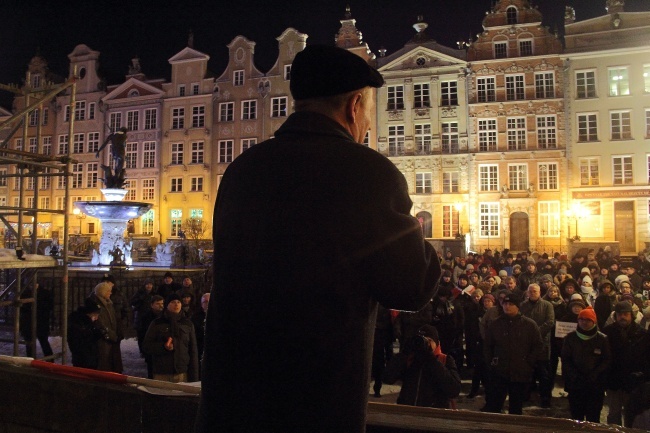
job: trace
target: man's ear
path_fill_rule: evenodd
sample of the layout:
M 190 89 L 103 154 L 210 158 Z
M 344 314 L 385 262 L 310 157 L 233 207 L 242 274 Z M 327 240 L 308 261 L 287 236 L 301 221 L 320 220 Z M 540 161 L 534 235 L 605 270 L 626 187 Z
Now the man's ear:
M 346 110 L 346 117 L 349 122 L 355 123 L 361 109 L 361 105 L 362 95 L 361 93 L 353 93 L 348 99 L 345 106 Z

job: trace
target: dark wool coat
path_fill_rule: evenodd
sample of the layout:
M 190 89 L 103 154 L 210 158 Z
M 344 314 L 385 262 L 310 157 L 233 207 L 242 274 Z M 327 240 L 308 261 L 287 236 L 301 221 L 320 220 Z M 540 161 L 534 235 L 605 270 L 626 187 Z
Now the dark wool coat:
M 427 350 L 410 355 L 403 353 L 397 354 L 388 364 L 384 376 L 384 383 L 392 384 L 399 380 L 403 381 L 397 404 L 426 407 L 450 408 L 450 401 L 458 396 L 461 390 L 461 380 L 453 357 L 447 355 L 444 365 L 436 358 L 431 350 Z
M 535 362 L 539 360 L 543 345 L 538 327 L 534 321 L 519 314 L 512 318 L 503 314 L 491 323 L 487 330 L 484 345 L 484 351 L 486 362 L 490 369 L 490 372 L 512 382 L 531 382 Z
M 103 338 L 105 332 L 98 326 L 94 324 L 89 316 L 83 312 L 79 311 L 75 311 L 69 314 L 67 340 L 72 356 L 72 362 L 73 366 L 93 369 L 97 369 L 98 365 L 98 341 Z
M 575 330 L 565 336 L 561 354 L 562 364 L 562 375 L 564 379 L 565 385 L 564 389 L 568 392 L 591 389 L 604 391 L 606 383 L 607 375 L 611 362 L 611 352 L 609 343 L 604 333 L 597 332 L 596 336 L 588 340 L 584 340 L 580 339 Z
M 608 338 L 612 353 L 612 360 L 611 369 L 607 385 L 607 389 L 617 390 L 622 389 L 625 391 L 630 392 L 642 383 L 650 378 L 650 335 L 637 324 L 633 321 L 627 328 L 623 328 L 616 322 L 605 327 L 602 331 Z
M 248 149 L 229 166 L 220 184 L 214 215 L 214 284 L 207 317 L 202 376 L 202 397 L 197 432 L 364 432 L 377 300 L 387 308 L 412 311 L 420 309 L 432 296 L 441 272 L 437 253 L 423 238 L 420 223 L 409 214 L 412 206 L 406 180 L 394 164 L 374 150 L 354 142 L 350 134 L 330 118 L 313 112 L 298 112 L 291 115 L 272 139 Z
M 121 322 L 117 320 L 116 314 L 113 305 L 93 294 L 88 297 L 94 302 L 101 307 L 96 326 L 106 329 L 106 333 L 104 337 L 98 341 L 98 369 L 104 371 L 110 371 L 122 374 L 123 366 L 121 355 L 120 343 L 123 338 L 123 332 Z

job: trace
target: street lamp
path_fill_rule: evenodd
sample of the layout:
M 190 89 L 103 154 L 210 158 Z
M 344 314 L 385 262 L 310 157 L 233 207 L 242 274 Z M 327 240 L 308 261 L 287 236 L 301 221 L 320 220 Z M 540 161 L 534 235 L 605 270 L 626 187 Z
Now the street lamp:
M 588 208 L 584 207 L 580 202 L 574 202 L 571 206 L 571 208 L 567 210 L 566 214 L 569 219 L 575 219 L 575 236 L 571 239 L 570 230 L 570 223 L 568 228 L 569 230 L 569 240 L 579 241 L 580 239 L 578 228 L 579 224 L 579 220 L 583 219 L 589 216 L 590 212 Z
M 79 235 L 83 234 L 82 233 L 82 220 L 86 218 L 86 215 L 79 210 L 81 209 L 76 208 L 72 211 L 75 216 L 79 221 Z

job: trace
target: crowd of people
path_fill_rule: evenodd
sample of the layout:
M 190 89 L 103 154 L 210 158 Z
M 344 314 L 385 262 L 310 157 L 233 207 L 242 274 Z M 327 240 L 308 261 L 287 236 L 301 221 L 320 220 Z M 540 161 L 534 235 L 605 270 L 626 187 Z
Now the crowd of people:
M 181 284 L 174 282 L 172 272 L 167 272 L 159 286 L 155 289 L 153 281 L 148 281 L 127 301 L 111 275 L 107 273 L 81 306 L 68 317 L 68 342 L 74 366 L 121 373 L 123 368 L 120 346 L 129 314 L 129 306 L 133 313 L 133 323 L 136 333 L 139 350 L 147 365 L 148 378 L 173 382 L 192 382 L 200 379 L 199 360 L 204 335 L 205 319 L 210 293 L 196 293 L 190 277 L 184 277 Z
M 509 396 L 508 413 L 521 415 L 523 404 L 537 392 L 541 408 L 551 408 L 553 401 L 552 391 L 555 385 L 563 385 L 568 395 L 571 418 L 599 423 L 604 401 L 608 403 L 607 423 L 633 427 L 637 416 L 649 409 L 646 382 L 650 381 L 650 263 L 643 252 L 625 265 L 610 253 L 609 247 L 577 254 L 569 260 L 558 253 L 553 255 L 486 251 L 482 254 L 468 254 L 467 258 L 453 257 L 449 250 L 441 258 L 442 277 L 433 299 L 418 312 L 378 311 L 372 372 L 375 397 L 381 397 L 381 384 L 402 380 L 402 389 L 397 403 L 431 407 L 454 407 L 454 400 L 460 393 L 459 372 L 465 369 L 472 382 L 467 398 L 473 398 L 484 392 L 486 402 L 481 411 L 498 413 L 503 410 L 505 399 Z M 399 354 L 393 357 L 392 344 L 395 340 L 399 340 Z M 561 365 L 561 377 L 556 374 Z

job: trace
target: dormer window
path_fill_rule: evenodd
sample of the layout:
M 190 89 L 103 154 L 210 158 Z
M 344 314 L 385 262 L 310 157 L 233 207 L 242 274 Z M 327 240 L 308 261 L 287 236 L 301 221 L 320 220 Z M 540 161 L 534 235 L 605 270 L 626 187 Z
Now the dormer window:
M 512 6 L 511 6 L 506 9 L 506 13 L 507 23 L 508 25 L 512 25 L 517 24 L 518 20 L 518 12 L 516 7 Z
M 35 74 L 31 76 L 31 84 L 32 88 L 40 88 L 41 86 L 41 75 L 39 74 Z

